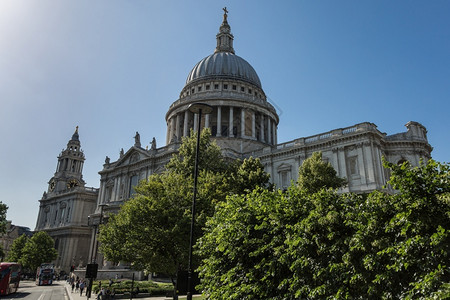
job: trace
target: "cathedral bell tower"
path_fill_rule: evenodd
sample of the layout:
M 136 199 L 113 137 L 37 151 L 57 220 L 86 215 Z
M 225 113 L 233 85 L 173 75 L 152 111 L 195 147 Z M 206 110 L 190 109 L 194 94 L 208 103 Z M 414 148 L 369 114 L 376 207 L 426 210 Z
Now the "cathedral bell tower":
M 75 131 L 68 143 L 66 149 L 64 149 L 58 157 L 58 162 L 55 174 L 49 181 L 48 192 L 49 194 L 54 193 L 59 193 L 76 189 L 78 187 L 84 187 L 85 183 L 82 177 L 83 166 L 85 159 L 84 154 L 80 146 L 78 130 L 78 125 Z
M 85 266 L 89 258 L 89 245 L 91 237 L 91 229 L 87 226 L 87 216 L 94 212 L 98 195 L 98 189 L 91 187 L 85 187 L 86 184 L 82 177 L 83 165 L 85 160 L 85 156 L 80 146 L 78 127 L 76 127 L 75 131 L 66 146 L 59 155 L 56 171 L 48 183 L 48 189 L 39 201 L 39 212 L 37 221 L 35 231 L 46 231 L 54 240 L 54 244 L 55 248 L 58 252 L 58 257 L 53 262 L 58 270 L 63 270 L 68 273 L 71 266 Z

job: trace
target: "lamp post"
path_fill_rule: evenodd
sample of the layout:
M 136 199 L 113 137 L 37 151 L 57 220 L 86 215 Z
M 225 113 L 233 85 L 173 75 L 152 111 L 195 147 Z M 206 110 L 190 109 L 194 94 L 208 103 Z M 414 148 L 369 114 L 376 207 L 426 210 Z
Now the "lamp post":
M 98 247 L 99 245 L 97 236 L 99 232 L 99 228 L 102 223 L 103 225 L 103 213 L 104 207 L 106 207 L 109 205 L 105 203 L 101 203 L 103 204 L 99 204 L 100 208 L 100 215 L 99 222 L 96 228 L 95 235 L 95 243 L 96 241 L 95 248 L 95 252 L 92 261 L 94 263 L 96 263 L 97 255 L 98 251 Z
M 196 201 L 197 187 L 198 169 L 199 151 L 201 128 L 200 129 L 202 113 L 206 114 L 210 114 L 214 108 L 208 104 L 200 103 L 194 103 L 189 105 L 188 110 L 194 114 L 198 114 L 197 131 L 197 141 L 195 162 L 194 175 L 194 185 L 193 192 L 192 209 L 192 213 L 190 233 L 189 254 L 188 277 L 187 300 L 192 300 L 192 254 L 194 238 L 194 231 L 195 215 Z
M 104 203 L 100 204 L 99 203 L 100 209 L 100 215 L 99 222 L 98 224 L 94 224 L 94 237 L 95 245 L 93 245 L 93 249 L 91 257 L 91 264 L 87 264 L 86 274 L 86 278 L 90 278 L 89 283 L 89 285 L 87 289 L 87 294 L 86 292 L 87 299 L 90 299 L 91 295 L 93 281 L 95 278 L 97 274 L 98 265 L 96 261 L 97 257 L 98 247 L 99 243 L 98 242 L 97 236 L 99 232 L 99 227 L 103 222 L 103 210 L 105 206 L 108 206 L 108 204 Z M 88 225 L 90 221 L 90 216 L 88 216 Z

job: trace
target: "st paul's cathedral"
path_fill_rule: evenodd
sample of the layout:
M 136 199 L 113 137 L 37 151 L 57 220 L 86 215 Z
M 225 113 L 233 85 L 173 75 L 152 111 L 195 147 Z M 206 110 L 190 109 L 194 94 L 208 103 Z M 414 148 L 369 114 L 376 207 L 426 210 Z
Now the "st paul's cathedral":
M 149 150 L 142 147 L 137 131 L 134 145 L 126 151 L 121 151 L 118 159 L 113 161 L 107 156 L 100 174 L 99 188 L 86 187 L 82 174 L 85 155 L 81 148 L 78 127 L 58 157 L 56 172 L 49 181 L 47 190 L 41 198 L 35 231 L 46 231 L 55 241 L 59 256 L 54 263 L 58 269 L 68 272 L 71 266 L 82 267 L 93 260 L 102 262 L 101 253 L 97 253 L 96 230 L 104 215 L 117 212 L 119 208 L 133 193 L 133 187 L 153 173 L 160 173 L 181 144 L 181 138 L 189 135 L 192 128 L 197 132 L 198 115 L 188 110 L 191 103 L 204 103 L 213 107 L 212 113 L 201 116 L 200 126 L 210 128 L 214 139 L 227 157 L 243 159 L 252 156 L 260 159 L 274 184 L 281 189 L 286 188 L 292 180 L 296 180 L 299 166 L 314 152 L 321 151 L 324 159 L 334 167 L 340 177 L 348 178 L 348 185 L 342 192 L 366 193 L 381 188 L 386 184 L 389 175 L 382 165 L 382 156 L 392 163 L 400 163 L 406 160 L 417 166 L 420 159 L 430 159 L 432 149 L 427 139 L 427 129 L 419 123 L 413 121 L 406 123 L 406 131 L 388 135 L 378 130 L 375 124 L 366 122 L 280 143 L 277 138 L 277 130 L 279 119 L 276 109 L 268 101 L 257 72 L 246 60 L 235 54 L 232 35 L 226 11 L 216 37 L 217 43 L 214 53 L 202 59 L 191 70 L 177 100 L 170 105 L 165 117 L 167 126 L 166 145 L 158 148 L 154 139 Z M 99 265 L 99 269 L 118 268 L 104 262 Z

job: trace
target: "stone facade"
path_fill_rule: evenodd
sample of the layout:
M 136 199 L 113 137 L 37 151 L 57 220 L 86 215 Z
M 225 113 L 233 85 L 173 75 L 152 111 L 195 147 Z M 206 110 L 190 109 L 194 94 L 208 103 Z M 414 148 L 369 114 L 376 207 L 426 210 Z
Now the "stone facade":
M 36 225 L 35 231 L 46 231 L 55 241 L 55 247 L 58 252 L 58 257 L 54 262 L 57 270 L 69 271 L 71 265 L 81 266 L 89 262 L 91 234 L 92 230 L 88 225 L 88 215 L 92 213 L 96 207 L 96 201 L 98 197 L 98 189 L 89 187 L 85 187 L 85 183 L 82 176 L 82 171 L 85 158 L 80 145 L 78 127 L 68 143 L 66 149 L 62 151 L 58 158 L 57 168 L 55 173 L 48 183 L 48 190 L 43 195 L 40 201 L 39 213 Z
M 24 234 L 29 237 L 33 236 L 33 232 L 27 227 L 14 225 L 11 221 L 7 221 L 6 226 L 6 231 L 5 233 L 0 235 L 0 244 L 2 248 L 4 253 L 4 257 L 2 257 L 2 262 L 8 255 L 8 253 L 14 241 L 14 240 L 18 238 Z
M 275 185 L 283 190 L 297 177 L 299 165 L 314 152 L 321 151 L 324 159 L 332 164 L 339 176 L 347 178 L 350 184 L 342 191 L 361 193 L 380 189 L 386 184 L 389 174 L 382 166 L 382 157 L 396 164 L 407 160 L 416 166 L 421 158 L 430 159 L 432 149 L 427 140 L 426 129 L 417 122 L 406 123 L 407 131 L 390 135 L 380 132 L 375 124 L 366 122 L 278 144 L 277 137 L 278 115 L 274 107 L 268 102 L 257 73 L 249 63 L 235 54 L 232 36 L 226 12 L 216 38 L 218 43 L 215 52 L 198 62 L 189 74 L 178 99 L 171 104 L 165 117 L 167 127 L 166 146 L 158 148 L 154 139 L 150 149 L 142 148 L 137 131 L 134 145 L 125 152 L 121 150 L 118 161 L 112 161 L 107 156 L 102 170 L 99 189 L 85 188 L 81 176 L 80 164 L 84 161 L 84 155 L 73 156 L 79 149 L 78 133 L 69 141 L 68 148 L 60 156 L 57 171 L 49 184 L 49 191 L 43 195 L 36 229 L 47 231 L 55 238 L 60 256 L 57 265 L 66 268 L 74 263 L 93 261 L 102 262 L 99 267 L 118 268 L 105 262 L 98 251 L 97 232 L 98 225 L 104 221 L 108 214 L 117 212 L 121 204 L 132 196 L 136 184 L 150 175 L 163 171 L 165 165 L 180 146 L 181 138 L 190 135 L 191 130 L 197 131 L 198 115 L 189 111 L 189 104 L 204 103 L 212 106 L 212 114 L 202 115 L 200 126 L 210 128 L 214 139 L 227 157 L 241 159 L 252 156 L 260 158 Z M 73 178 L 77 180 L 78 186 L 70 189 L 66 188 Z M 88 215 L 91 227 L 86 227 Z M 53 183 L 57 188 L 53 190 Z

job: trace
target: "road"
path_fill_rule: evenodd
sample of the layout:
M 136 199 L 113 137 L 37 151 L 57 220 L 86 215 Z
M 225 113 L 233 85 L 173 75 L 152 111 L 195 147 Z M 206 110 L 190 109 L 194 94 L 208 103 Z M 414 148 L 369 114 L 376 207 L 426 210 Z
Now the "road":
M 57 282 L 50 286 L 38 286 L 32 281 L 21 281 L 19 287 L 18 292 L 13 294 L 1 297 L 1 300 L 17 299 L 24 300 L 70 300 L 66 293 L 65 286 L 65 281 L 61 281 Z

